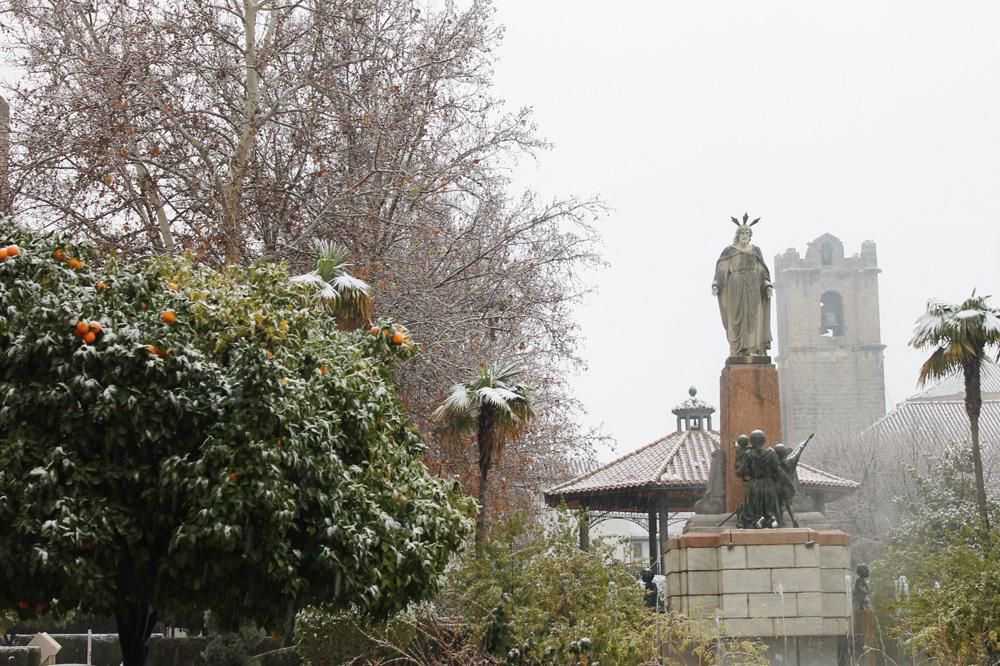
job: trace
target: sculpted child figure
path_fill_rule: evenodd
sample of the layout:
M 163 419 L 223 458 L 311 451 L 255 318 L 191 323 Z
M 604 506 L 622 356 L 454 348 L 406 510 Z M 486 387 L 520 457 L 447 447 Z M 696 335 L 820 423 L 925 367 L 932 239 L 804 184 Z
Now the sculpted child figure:
M 742 528 L 775 528 L 784 526 L 782 511 L 782 491 L 791 484 L 775 450 L 765 447 L 766 439 L 765 434 L 760 430 L 754 430 L 749 437 L 749 446 L 741 445 L 742 435 L 737 445 L 736 474 L 745 480 L 744 500 L 737 511 L 738 525 Z

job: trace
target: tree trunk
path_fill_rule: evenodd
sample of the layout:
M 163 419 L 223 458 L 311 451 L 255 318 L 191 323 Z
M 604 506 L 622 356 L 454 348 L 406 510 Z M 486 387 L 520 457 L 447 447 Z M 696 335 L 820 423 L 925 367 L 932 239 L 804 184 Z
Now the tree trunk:
M 990 529 L 988 508 L 979 438 L 979 419 L 981 410 L 980 355 L 977 355 L 973 362 L 964 366 L 965 392 L 966 390 L 965 405 L 970 422 L 973 461 L 976 491 L 976 501 L 983 535 L 988 543 Z
M 476 524 L 475 546 L 477 554 L 481 551 L 486 525 L 488 476 L 494 462 L 493 457 L 496 451 L 496 415 L 493 408 L 489 405 L 482 405 L 479 412 L 477 441 L 479 452 L 479 469 L 480 475 L 478 496 L 480 508 Z
M 145 666 L 148 640 L 156 623 L 156 612 L 145 603 L 131 603 L 116 611 L 117 626 L 123 666 Z
M 488 476 L 481 468 L 480 472 L 478 498 L 480 509 L 476 521 L 475 548 L 477 553 L 481 552 L 486 519 L 486 504 Z

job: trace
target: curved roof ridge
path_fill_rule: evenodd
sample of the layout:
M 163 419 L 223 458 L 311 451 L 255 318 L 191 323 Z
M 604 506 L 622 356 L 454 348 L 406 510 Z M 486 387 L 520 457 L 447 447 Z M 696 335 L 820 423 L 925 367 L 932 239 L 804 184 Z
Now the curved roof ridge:
M 586 473 L 563 482 L 544 491 L 546 493 L 551 493 L 557 491 L 562 487 L 581 482 L 610 467 L 616 465 L 625 460 L 640 454 L 653 447 L 682 433 L 682 431 L 675 431 L 614 459 L 605 464 L 601 465 Z
M 681 435 L 678 442 L 671 449 L 665 457 L 664 461 L 657 470 L 654 476 L 655 483 L 659 484 L 668 467 L 671 465 L 681 448 L 681 446 L 689 437 L 690 430 L 686 430 L 675 433 Z

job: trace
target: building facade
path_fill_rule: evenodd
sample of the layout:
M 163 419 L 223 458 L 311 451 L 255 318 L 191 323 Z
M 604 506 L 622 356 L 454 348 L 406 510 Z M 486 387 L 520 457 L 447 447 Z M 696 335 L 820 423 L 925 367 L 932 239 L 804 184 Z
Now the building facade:
M 845 256 L 843 244 L 836 236 L 825 234 L 809 243 L 804 257 L 793 247 L 776 256 L 774 281 L 777 319 L 778 365 L 784 434 L 787 442 L 799 442 L 814 431 L 821 440 L 840 441 L 853 437 L 885 414 L 885 390 L 883 360 L 884 346 L 881 342 L 880 330 L 876 244 L 870 240 L 862 243 L 860 254 Z

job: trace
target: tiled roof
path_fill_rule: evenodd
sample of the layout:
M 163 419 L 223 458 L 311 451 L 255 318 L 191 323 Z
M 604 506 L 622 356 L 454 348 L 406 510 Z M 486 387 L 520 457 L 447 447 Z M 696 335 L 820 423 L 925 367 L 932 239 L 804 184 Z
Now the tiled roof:
M 639 488 L 655 486 L 664 487 L 707 488 L 711 454 L 719 445 L 720 434 L 714 431 L 688 430 L 670 434 L 581 476 L 549 489 L 544 493 L 548 496 L 564 496 L 631 488 Z M 824 488 L 847 491 L 856 489 L 859 484 L 836 476 L 800 462 L 798 469 L 799 480 L 805 488 Z
M 907 402 L 933 400 L 964 400 L 965 392 L 963 372 L 959 371 L 938 382 L 925 390 L 907 399 Z M 984 401 L 990 399 L 1000 399 L 1000 365 L 993 362 L 983 362 L 981 366 L 981 391 Z
M 862 440 L 877 445 L 904 439 L 912 445 L 926 445 L 933 448 L 938 448 L 944 445 L 969 442 L 971 437 L 969 420 L 965 410 L 964 400 L 931 400 L 914 398 L 901 403 L 888 414 L 868 428 L 862 435 Z M 980 416 L 980 440 L 984 455 L 997 455 L 1000 451 L 1000 400 L 983 400 Z
M 809 488 L 825 488 L 851 490 L 857 489 L 860 485 L 858 482 L 843 478 L 832 474 L 811 466 L 805 463 L 800 462 L 797 468 L 799 480 L 802 486 Z

